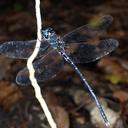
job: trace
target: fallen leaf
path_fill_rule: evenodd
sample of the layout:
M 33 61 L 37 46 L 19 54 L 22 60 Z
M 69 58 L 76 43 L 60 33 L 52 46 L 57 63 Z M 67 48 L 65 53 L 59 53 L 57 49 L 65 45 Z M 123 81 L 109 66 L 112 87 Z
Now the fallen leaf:
M 124 91 L 120 90 L 119 91 L 115 91 L 113 94 L 114 97 L 118 98 L 121 102 L 125 102 L 128 101 L 128 93 Z
M 55 118 L 55 120 L 57 124 L 58 128 L 69 128 L 69 115 L 68 114 L 63 107 L 59 106 L 55 105 L 57 106 L 49 106 L 49 107 L 53 114 Z
M 76 90 L 76 92 L 72 94 L 74 99 L 74 101 L 77 105 L 84 104 L 89 104 L 91 101 L 89 94 L 87 93 L 83 90 Z
M 124 124 L 122 120 L 123 119 L 118 119 L 115 124 L 114 128 L 125 128 Z
M 0 63 L 0 79 L 1 81 L 4 77 L 5 78 L 7 70 L 12 61 L 11 59 L 8 59 L 3 56 L 0 56 L 0 61 L 3 63 Z M 5 69 L 5 67 L 6 67 L 6 68 Z
M 117 84 L 121 82 L 128 82 L 128 72 L 122 65 L 117 58 L 111 57 L 112 58 L 108 57 L 103 58 L 98 64 L 98 67 L 102 69 L 105 74 L 105 78 L 110 81 L 114 84 Z
M 108 74 L 107 76 L 106 74 L 106 79 L 111 81 L 112 83 L 116 85 L 117 84 L 122 81 L 122 76 L 119 74 Z
M 21 92 L 16 86 L 12 85 L 8 82 L 1 81 L 0 84 L 0 105 L 1 105 L 6 109 L 8 109 L 16 103 L 20 101 L 23 96 Z
M 57 96 L 52 93 L 48 92 L 47 94 L 46 92 L 46 99 L 48 106 L 51 111 L 51 113 L 52 113 L 56 123 L 57 123 L 58 128 L 69 128 L 70 126 L 69 120 L 69 116 L 65 109 L 61 106 L 59 105 Z

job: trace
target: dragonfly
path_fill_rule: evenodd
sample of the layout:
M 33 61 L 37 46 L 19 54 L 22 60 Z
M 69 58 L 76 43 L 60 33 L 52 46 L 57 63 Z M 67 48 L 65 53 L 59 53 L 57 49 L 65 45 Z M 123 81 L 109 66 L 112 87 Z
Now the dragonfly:
M 79 27 L 76 29 L 66 34 L 62 37 L 58 36 L 55 31 L 51 28 L 48 28 L 44 30 L 41 30 L 42 34 L 41 46 L 39 50 L 39 52 L 33 64 L 35 71 L 35 76 L 38 82 L 43 82 L 50 79 L 56 77 L 57 73 L 61 71 L 64 65 L 64 61 L 70 64 L 78 75 L 83 83 L 84 87 L 88 90 L 90 94 L 94 99 L 101 115 L 106 125 L 108 126 L 109 122 L 105 113 L 98 99 L 93 90 L 85 78 L 76 65 L 76 64 L 83 63 L 89 63 L 98 60 L 111 52 L 117 48 L 119 44 L 118 41 L 112 38 L 103 39 L 99 39 L 101 34 L 106 33 L 107 28 L 109 27 L 113 20 L 112 16 L 107 15 L 103 16 L 96 21 L 96 23 L 90 23 L 86 25 Z M 36 41 L 37 40 L 31 40 L 27 41 L 12 41 L 4 42 L 4 43 L 0 45 L 0 54 L 2 54 L 8 57 L 16 59 L 28 59 L 32 53 L 35 47 Z M 18 73 L 16 77 L 16 83 L 22 85 L 26 85 L 30 84 L 29 76 L 29 72 L 27 68 L 27 66 L 20 71 Z

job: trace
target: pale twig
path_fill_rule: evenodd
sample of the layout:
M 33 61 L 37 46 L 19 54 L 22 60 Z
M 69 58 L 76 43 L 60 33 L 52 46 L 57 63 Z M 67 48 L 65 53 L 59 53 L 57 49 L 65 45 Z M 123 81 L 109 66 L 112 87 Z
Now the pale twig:
M 37 26 L 37 40 L 36 45 L 34 51 L 30 57 L 29 58 L 27 62 L 27 66 L 30 73 L 29 77 L 31 81 L 31 83 L 34 89 L 35 93 L 35 95 L 41 106 L 44 111 L 44 112 L 51 127 L 52 128 L 57 128 L 56 123 L 55 123 L 49 110 L 45 101 L 42 96 L 40 87 L 37 82 L 36 78 L 34 76 L 35 71 L 32 64 L 33 61 L 36 57 L 38 53 L 41 43 L 41 28 L 42 30 L 41 25 L 41 21 L 40 6 L 40 0 L 35 0 L 36 7 L 35 5 L 36 10 Z

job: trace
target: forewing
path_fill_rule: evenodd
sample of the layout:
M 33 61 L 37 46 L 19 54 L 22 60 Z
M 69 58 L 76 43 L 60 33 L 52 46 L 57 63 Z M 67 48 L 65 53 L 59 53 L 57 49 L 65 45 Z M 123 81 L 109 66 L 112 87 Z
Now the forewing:
M 94 24 L 93 22 L 92 22 L 88 24 L 78 28 L 70 32 L 63 36 L 63 38 L 62 38 L 65 43 L 66 44 L 71 43 L 75 43 L 88 42 L 88 40 L 98 35 L 103 34 L 110 25 L 113 20 L 113 18 L 111 16 L 107 15 L 105 16 L 104 16 L 99 19 L 95 20 Z
M 8 57 L 16 59 L 28 59 L 34 50 L 36 42 L 36 40 L 33 40 L 29 41 L 12 41 L 6 42 L 0 45 L 0 54 L 2 54 Z M 47 43 L 48 42 L 42 41 L 41 47 L 37 57 L 43 56 L 43 55 L 48 47 L 50 45 Z
M 62 69 L 63 65 L 63 59 L 56 50 L 52 50 L 52 51 L 48 53 L 44 58 L 43 56 L 40 60 L 36 60 L 33 65 L 35 70 L 35 76 L 38 82 L 42 82 L 54 77 L 55 77 L 58 72 Z M 16 80 L 17 84 L 22 85 L 26 85 L 30 84 L 29 75 L 28 69 L 26 68 L 24 68 L 24 69 L 20 71 L 17 75 Z
M 107 39 L 105 40 L 101 40 L 99 44 L 97 45 L 92 45 L 88 43 L 74 43 L 70 44 L 66 47 L 65 48 L 66 52 L 69 56 L 74 62 L 75 63 L 87 63 L 95 61 L 99 59 L 113 51 L 114 49 L 118 47 L 119 44 L 117 40 L 111 39 Z

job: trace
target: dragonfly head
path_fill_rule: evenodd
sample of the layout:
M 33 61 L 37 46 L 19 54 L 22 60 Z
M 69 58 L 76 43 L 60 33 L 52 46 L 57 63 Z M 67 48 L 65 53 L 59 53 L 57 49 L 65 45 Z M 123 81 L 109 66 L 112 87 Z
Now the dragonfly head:
M 55 35 L 55 33 L 53 29 L 54 28 L 49 28 L 51 27 L 48 28 L 44 30 L 42 30 L 42 36 L 45 38 L 43 39 L 50 40 L 53 35 Z
M 56 49 L 58 46 L 58 42 L 57 44 L 58 37 L 54 30 L 52 28 L 48 28 L 44 30 L 42 30 L 42 35 L 44 39 L 44 40 L 48 41 L 51 45 L 53 47 Z

